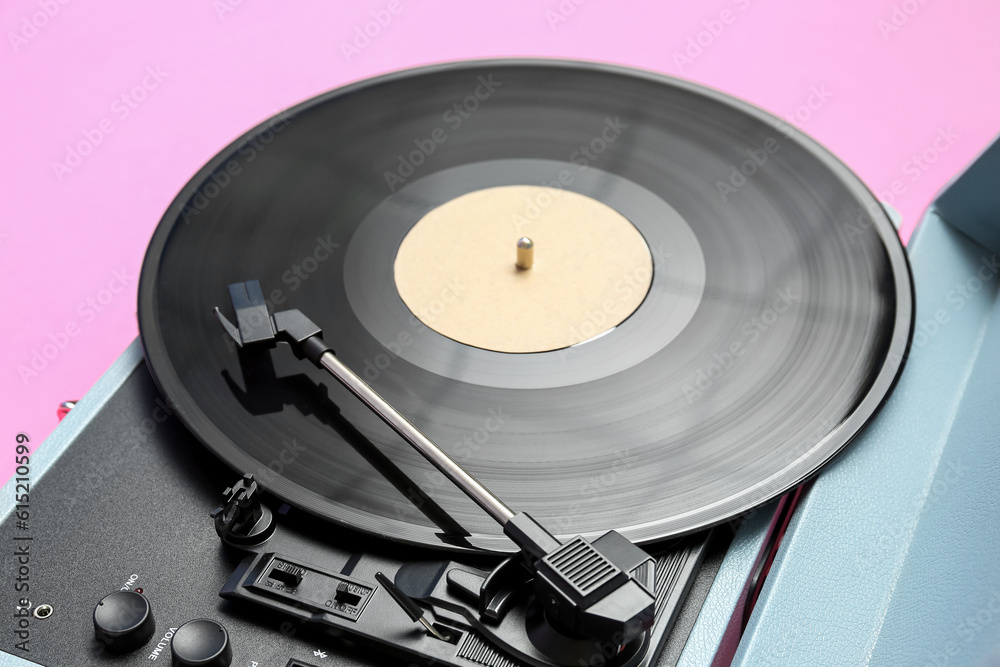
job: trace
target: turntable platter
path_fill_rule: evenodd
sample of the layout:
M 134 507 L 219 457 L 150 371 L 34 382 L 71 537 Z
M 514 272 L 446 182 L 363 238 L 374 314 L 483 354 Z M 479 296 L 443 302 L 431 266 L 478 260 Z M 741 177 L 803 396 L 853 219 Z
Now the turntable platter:
M 151 373 L 183 422 L 204 444 L 239 472 L 252 472 L 271 493 L 317 516 L 394 540 L 440 548 L 512 549 L 494 522 L 341 387 L 279 346 L 262 362 L 244 363 L 211 315 L 232 283 L 258 278 L 273 305 L 308 312 L 342 360 L 497 495 L 562 536 L 617 531 L 639 543 L 699 530 L 750 509 L 807 479 L 851 441 L 887 397 L 905 357 L 914 316 L 910 277 L 902 247 L 881 207 L 856 176 L 816 143 L 752 106 L 687 82 L 611 66 L 540 61 L 489 61 L 431 67 L 384 76 L 314 98 L 263 124 L 222 151 L 192 179 L 167 210 L 154 235 L 142 268 L 139 305 L 140 334 Z M 469 193 L 507 186 L 539 186 L 582 195 L 614 210 L 640 233 L 653 269 L 647 285 L 617 278 L 607 299 L 585 308 L 577 329 L 601 332 L 568 346 L 520 353 L 458 342 L 413 313 L 398 291 L 393 267 L 407 234 L 428 213 Z M 461 274 L 451 294 L 442 294 L 441 308 L 463 308 Z M 494 327 L 486 311 L 476 326 Z

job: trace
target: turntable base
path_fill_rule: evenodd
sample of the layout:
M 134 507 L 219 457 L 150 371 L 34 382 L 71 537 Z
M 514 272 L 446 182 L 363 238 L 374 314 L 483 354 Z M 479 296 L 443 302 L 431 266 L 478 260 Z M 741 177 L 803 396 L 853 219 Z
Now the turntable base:
M 873 359 L 878 380 L 863 400 L 871 409 L 852 413 L 851 450 L 818 472 L 847 440 L 806 466 L 796 486 L 777 485 L 744 512 L 725 512 L 682 531 L 647 534 L 644 554 L 618 532 L 563 542 L 549 536 L 510 556 L 475 548 L 470 534 L 439 505 L 440 487 L 420 496 L 394 461 L 406 461 L 390 440 L 371 448 L 363 413 L 303 372 L 285 350 L 254 357 L 245 348 L 279 332 L 296 345 L 318 334 L 288 310 L 260 321 L 296 325 L 261 332 L 246 315 L 264 308 L 263 295 L 230 291 L 241 328 L 220 342 L 218 329 L 204 329 L 205 343 L 179 350 L 219 356 L 212 381 L 227 389 L 250 434 L 267 436 L 264 416 L 285 414 L 316 433 L 337 432 L 348 444 L 326 472 L 343 472 L 346 454 L 361 456 L 368 475 L 334 485 L 341 494 L 367 487 L 372 504 L 385 500 L 372 479 L 392 486 L 426 517 L 424 540 L 345 521 L 257 481 L 245 472 L 248 460 L 275 474 L 304 451 L 290 431 L 279 449 L 250 459 L 206 439 L 172 373 L 195 378 L 204 361 L 157 365 L 152 343 L 184 318 L 147 319 L 143 336 L 147 365 L 134 344 L 31 458 L 31 531 L 16 504 L 23 480 L 13 479 L 0 500 L 1 531 L 19 555 L 3 563 L 19 597 L 3 623 L 18 648 L 0 656 L 0 667 L 26 664 L 16 652 L 48 667 L 141 664 L 167 657 L 179 627 L 197 617 L 225 643 L 216 664 L 278 667 L 384 664 L 388 657 L 453 667 L 600 664 L 616 667 L 785 664 L 813 664 L 819 654 L 836 664 L 997 663 L 996 619 L 1000 617 L 1000 576 L 995 566 L 1000 522 L 995 500 L 1000 462 L 992 397 L 1000 362 L 997 245 L 991 241 L 1000 199 L 992 187 L 1000 167 L 998 143 L 937 202 L 910 246 L 915 275 L 876 203 L 862 210 L 879 219 L 879 239 L 868 233 L 869 251 L 891 253 L 895 292 L 885 290 L 888 272 L 867 287 L 811 302 L 826 306 L 801 319 L 836 332 L 849 315 L 897 313 L 891 345 Z M 622 578 L 645 589 L 647 633 L 577 635 L 549 612 L 560 605 L 553 588 L 536 585 L 562 566 L 546 559 L 578 559 L 588 543 L 595 553 L 633 558 L 616 573 L 600 559 L 571 560 L 565 581 L 597 600 L 595 617 L 619 589 L 586 590 L 595 578 Z M 159 625 L 140 651 L 116 657 L 93 634 L 94 603 L 116 589 L 145 596 Z M 757 395 L 771 391 L 756 409 L 785 408 L 777 390 L 826 405 L 833 399 L 816 385 L 843 365 L 826 345 L 826 354 L 804 354 L 816 370 L 782 375 L 773 386 L 735 382 L 735 371 L 718 385 Z M 434 396 L 447 382 L 406 375 L 400 362 L 382 384 L 408 414 L 415 404 L 436 410 L 422 421 L 432 425 L 470 395 L 471 382 Z M 586 392 L 579 396 L 584 432 L 620 442 L 628 419 L 601 422 Z M 799 261 L 837 246 L 829 215 L 790 256 Z M 166 289 L 172 281 L 146 279 L 142 308 L 187 303 Z M 529 458 L 545 450 L 537 445 L 511 457 L 512 480 L 533 472 L 548 483 L 552 476 Z M 513 158 L 457 168 L 507 177 L 532 165 Z M 714 475 L 728 466 L 741 484 L 750 473 L 731 450 L 714 450 L 723 466 L 698 468 Z M 674 453 L 662 469 L 646 468 L 637 449 L 622 460 L 649 473 L 641 492 L 682 460 Z M 232 250 L 227 262 L 194 264 L 243 271 L 235 256 L 272 250 L 260 240 Z M 163 248 L 163 224 L 149 252 L 168 261 L 202 239 Z M 540 391 L 520 392 L 518 410 L 551 407 Z M 310 312 L 330 293 L 302 291 L 294 299 Z M 911 277 L 919 288 L 922 320 L 911 320 Z M 450 369 L 472 369 L 483 349 L 465 345 L 467 358 Z M 712 291 L 700 307 L 734 315 Z M 365 315 L 341 320 L 341 334 L 357 334 Z M 580 445 L 557 449 L 556 468 L 580 453 Z M 276 235 L 279 226 L 262 217 L 256 230 Z M 831 427 L 825 423 L 804 440 L 810 446 Z M 176 263 L 176 277 L 188 278 L 192 264 Z M 596 507 L 614 504 L 616 496 L 606 489 Z M 316 474 L 307 457 L 297 463 L 303 475 Z M 532 357 L 541 369 L 545 352 L 501 357 Z M 831 270 L 849 285 L 856 274 Z M 776 345 L 782 360 L 796 346 Z M 690 332 L 693 339 L 709 330 L 703 323 Z M 361 219 L 350 242 L 365 236 Z M 771 270 L 773 264 L 755 260 L 749 266 Z M 188 340 L 173 330 L 166 343 Z M 384 255 L 377 271 L 391 276 Z M 505 466 L 486 460 L 485 473 Z M 610 337 L 584 347 L 583 357 Z M 633 515 L 649 503 L 622 508 Z M 614 331 L 621 354 L 630 349 Z M 375 208 L 399 204 L 384 197 Z M 201 276 L 214 284 L 227 275 Z M 281 161 L 277 145 L 267 157 Z
M 727 549 L 708 552 L 657 664 L 702 667 L 716 659 L 742 666 L 765 664 L 813 665 L 820 654 L 832 664 L 996 664 L 1000 649 L 996 634 L 1000 573 L 994 565 L 1000 527 L 995 509 L 998 470 L 994 401 L 1000 358 L 996 274 L 965 299 L 960 310 L 948 299 L 951 286 L 989 273 L 983 268 L 1000 249 L 986 238 L 982 246 L 969 239 L 983 237 L 959 216 L 949 210 L 949 225 L 933 210 L 919 228 L 909 247 L 921 313 L 949 315 L 936 330 L 923 318 L 898 391 L 846 454 L 820 475 L 792 521 L 741 642 L 744 596 L 774 511 L 773 503 L 746 517 Z M 1 648 L 0 667 L 96 667 L 113 664 L 149 664 L 147 652 L 123 659 L 94 652 L 91 615 L 96 599 L 121 587 L 142 588 L 152 601 L 159 629 L 146 649 L 154 652 L 170 628 L 199 615 L 219 620 L 229 629 L 237 656 L 265 665 L 315 667 L 384 664 L 384 659 L 349 644 L 219 599 L 218 590 L 238 560 L 227 556 L 205 524 L 207 510 L 216 504 L 218 480 L 233 475 L 180 425 L 154 387 L 135 342 L 32 455 L 31 602 L 55 608 L 48 620 L 29 619 L 31 653 L 19 658 L 10 643 Z M 24 533 L 15 529 L 13 479 L 2 492 L 0 535 L 10 543 Z M 296 543 L 319 558 L 328 546 L 300 522 Z M 7 613 L 2 622 L 7 638 L 16 635 L 18 619 Z M 364 549 L 369 539 L 351 532 L 348 547 Z M 8 582 L 16 579 L 15 558 L 3 560 Z M 1000 164 L 1000 146 L 986 154 Z M 284 512 L 293 523 L 300 512 Z M 1000 212 L 1000 200 L 987 208 Z
M 30 619 L 29 663 L 0 651 L 0 667 L 21 667 L 38 664 L 54 667 L 98 667 L 149 664 L 154 653 L 159 664 L 170 663 L 169 633 L 190 619 L 209 618 L 225 625 L 234 655 L 232 666 L 357 667 L 387 665 L 384 654 L 334 637 L 295 618 L 275 616 L 246 603 L 221 599 L 219 593 L 240 562 L 240 556 L 222 549 L 207 514 L 220 500 L 221 483 L 234 475 L 191 436 L 158 395 L 136 340 L 67 416 L 32 458 L 31 605 L 50 604 L 55 611 L 46 620 Z M 361 575 L 366 562 L 388 567 L 394 559 L 427 557 L 427 551 L 407 549 L 326 524 L 317 532 L 314 517 L 277 503 L 273 505 L 283 527 L 267 545 L 267 550 L 293 554 L 305 562 Z M 141 590 L 150 602 L 157 630 L 143 649 L 119 657 L 106 652 L 95 639 L 91 617 L 97 601 L 118 589 Z M 669 596 L 680 603 L 659 661 L 642 665 L 674 666 L 723 559 L 732 534 L 728 529 L 702 551 L 700 566 L 687 584 L 687 598 L 675 591 Z M 9 541 L 20 535 L 7 508 L 0 507 L 7 520 L 0 524 L 0 537 Z M 13 637 L 19 619 L 7 613 L 0 622 L 6 636 Z M 15 559 L 3 560 L 10 581 L 17 577 Z M 386 616 L 405 618 L 399 608 L 389 608 Z M 9 643 L 0 649 L 17 653 Z

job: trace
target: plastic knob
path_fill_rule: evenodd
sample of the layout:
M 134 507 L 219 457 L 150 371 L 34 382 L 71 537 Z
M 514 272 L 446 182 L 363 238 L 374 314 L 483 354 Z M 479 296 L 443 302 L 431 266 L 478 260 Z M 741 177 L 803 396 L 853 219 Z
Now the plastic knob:
M 93 618 L 96 638 L 104 644 L 107 650 L 114 653 L 122 653 L 134 650 L 148 642 L 155 632 L 155 624 L 148 600 L 142 595 L 133 591 L 118 591 L 103 598 L 95 608 Z
M 209 619 L 197 619 L 188 622 L 179 627 L 171 640 L 172 660 L 173 667 L 229 667 L 232 661 L 232 652 L 227 631 L 220 623 Z

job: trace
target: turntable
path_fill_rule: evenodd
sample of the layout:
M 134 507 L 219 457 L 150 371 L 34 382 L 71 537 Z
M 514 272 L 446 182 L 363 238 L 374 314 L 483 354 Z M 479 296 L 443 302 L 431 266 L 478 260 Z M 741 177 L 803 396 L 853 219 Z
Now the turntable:
M 175 665 L 315 667 L 393 662 L 465 666 L 815 664 L 817 652 L 840 664 L 914 657 L 914 618 L 924 643 L 948 634 L 938 608 L 913 613 L 923 589 L 944 600 L 998 578 L 987 557 L 950 551 L 954 582 L 931 581 L 941 538 L 962 501 L 1000 469 L 984 450 L 989 423 L 966 396 L 991 373 L 989 322 L 996 285 L 985 276 L 959 308 L 946 288 L 994 247 L 996 148 L 987 154 L 941 198 L 910 247 L 921 311 L 915 318 L 913 277 L 888 214 L 856 177 L 822 147 L 778 119 L 720 93 L 667 77 L 603 65 L 541 61 L 480 61 L 428 67 L 384 76 L 324 94 L 263 123 L 220 152 L 192 179 L 163 216 L 143 261 L 138 310 L 141 335 L 25 465 L 31 470 L 30 503 L 7 493 L 4 529 L 28 573 L 7 627 L 16 640 L 0 664 L 127 665 L 166 660 Z M 997 512 L 967 514 L 953 545 L 997 549 Z M 999 627 L 979 619 L 980 632 L 957 634 L 940 655 L 987 656 Z M 46 519 L 20 529 L 18 512 Z

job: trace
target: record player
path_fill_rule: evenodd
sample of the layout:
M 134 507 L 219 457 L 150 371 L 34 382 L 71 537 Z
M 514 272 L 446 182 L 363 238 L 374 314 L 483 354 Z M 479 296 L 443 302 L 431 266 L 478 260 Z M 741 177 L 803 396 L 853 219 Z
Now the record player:
M 138 309 L 140 336 L 7 485 L 3 530 L 18 552 L 4 567 L 18 585 L 0 665 L 178 665 L 315 667 L 362 664 L 532 665 L 891 664 L 995 659 L 1000 618 L 996 449 L 990 441 L 989 381 L 1000 362 L 992 333 L 999 149 L 994 145 L 938 199 L 905 252 L 886 212 L 852 173 L 812 139 L 758 109 L 685 81 L 604 65 L 542 61 L 482 61 L 434 66 L 380 77 L 314 98 L 258 126 L 222 151 L 191 180 L 161 219 L 143 264 Z

